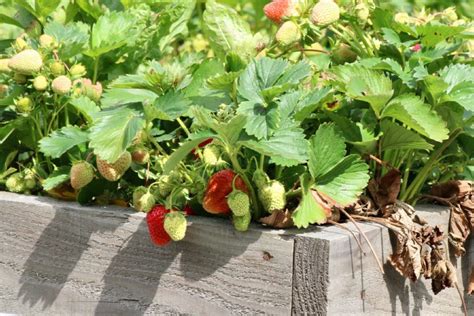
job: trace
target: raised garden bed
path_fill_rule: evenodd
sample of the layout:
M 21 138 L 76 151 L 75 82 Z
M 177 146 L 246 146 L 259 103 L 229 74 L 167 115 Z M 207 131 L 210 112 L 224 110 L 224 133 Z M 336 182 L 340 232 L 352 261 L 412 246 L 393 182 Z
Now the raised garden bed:
M 150 242 L 143 214 L 119 207 L 84 207 L 43 197 L 26 196 L 0 192 L 0 313 L 31 314 L 100 314 L 201 314 L 214 315 L 237 314 L 270 314 L 285 315 L 296 314 L 323 315 L 354 314 L 383 315 L 387 314 L 462 315 L 462 309 L 456 289 L 450 288 L 435 297 L 426 281 L 411 282 L 401 276 L 388 264 L 384 264 L 385 274 L 381 274 L 374 259 L 363 241 L 363 248 L 367 255 L 363 256 L 351 234 L 346 230 L 333 226 L 315 227 L 302 233 L 295 230 L 273 230 L 253 226 L 245 233 L 236 232 L 228 221 L 192 216 L 184 241 L 161 249 Z M 384 263 L 393 250 L 387 229 L 375 224 L 361 224 L 362 230 L 367 234 L 377 253 Z M 461 288 L 465 287 L 474 256 L 472 236 L 466 245 L 467 254 L 455 263 Z M 416 210 L 432 224 L 444 225 L 449 221 L 447 208 L 431 206 L 419 206 Z M 469 312 L 473 312 L 474 305 L 471 298 L 465 297 Z M 350 224 L 344 224 L 358 236 L 357 230 Z

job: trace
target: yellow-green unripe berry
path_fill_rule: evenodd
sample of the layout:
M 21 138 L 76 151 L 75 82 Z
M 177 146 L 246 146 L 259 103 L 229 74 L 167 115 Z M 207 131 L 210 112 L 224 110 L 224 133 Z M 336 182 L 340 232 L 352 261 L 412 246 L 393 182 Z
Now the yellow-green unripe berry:
M 10 60 L 11 59 L 0 59 L 0 73 L 7 73 L 11 72 L 11 70 L 8 65 Z
M 86 73 L 86 68 L 81 64 L 76 64 L 72 66 L 69 71 L 70 75 L 74 78 L 78 78 L 84 76 Z
M 286 45 L 290 45 L 300 40 L 301 38 L 301 32 L 298 26 L 295 22 L 291 21 L 285 21 L 280 27 L 275 36 L 276 39 L 279 44 L 286 46 Z
M 173 241 L 177 241 L 182 240 L 185 236 L 187 226 L 187 222 L 185 217 L 182 213 L 178 212 L 172 212 L 165 215 L 164 225 L 164 229 Z
M 242 216 L 233 216 L 232 219 L 234 227 L 237 231 L 243 232 L 248 230 L 249 225 L 251 221 L 251 216 L 250 212 Z
M 39 42 L 41 47 L 46 48 L 52 48 L 56 46 L 56 44 L 55 39 L 51 36 L 46 34 L 42 34 L 39 38 Z
M 17 99 L 15 104 L 16 108 L 16 110 L 20 113 L 27 113 L 31 112 L 33 107 L 33 103 L 31 99 L 27 97 L 24 97 Z
M 245 192 L 238 190 L 234 190 L 228 195 L 227 200 L 227 202 L 232 212 L 235 216 L 243 216 L 250 212 L 250 202 L 249 197 Z
M 25 75 L 31 75 L 34 73 L 39 71 L 43 65 L 42 56 L 35 50 L 31 49 L 27 49 L 15 55 L 9 60 L 8 67 L 12 70 L 18 73 Z
M 31 170 L 27 170 L 23 179 L 25 188 L 28 190 L 31 190 L 35 188 L 37 184 L 37 182 L 35 176 Z
M 68 94 L 71 89 L 72 85 L 71 81 L 68 77 L 64 76 L 59 76 L 52 81 L 52 90 L 56 93 L 60 95 Z
M 338 5 L 332 0 L 321 0 L 313 7 L 311 15 L 311 20 L 315 25 L 320 26 L 325 26 L 335 22 L 339 19 L 340 15 L 340 9 Z
M 152 193 L 151 193 L 147 191 L 145 193 L 140 196 L 137 200 L 134 199 L 134 208 L 139 211 L 144 212 L 149 212 L 155 204 L 156 202 L 154 197 Z M 134 197 L 135 197 L 135 191 L 134 193 Z M 138 198 L 138 193 L 137 196 Z
M 50 65 L 50 69 L 51 73 L 55 76 L 60 76 L 65 74 L 65 67 L 63 63 L 56 61 Z
M 47 89 L 48 85 L 48 81 L 46 77 L 41 75 L 41 76 L 36 77 L 33 81 L 33 87 L 38 91 L 43 91 Z
M 266 185 L 262 187 L 259 191 L 259 197 L 263 207 L 267 212 L 272 213 L 276 211 L 283 210 L 286 205 L 286 194 L 284 186 L 279 181 L 273 180 Z
M 27 43 L 23 38 L 19 37 L 15 40 L 15 42 L 14 46 L 17 51 L 21 51 L 27 48 L 28 44 Z
M 21 174 L 21 173 L 18 172 L 13 174 L 7 179 L 5 185 L 8 191 L 16 193 L 24 192 L 25 188 Z

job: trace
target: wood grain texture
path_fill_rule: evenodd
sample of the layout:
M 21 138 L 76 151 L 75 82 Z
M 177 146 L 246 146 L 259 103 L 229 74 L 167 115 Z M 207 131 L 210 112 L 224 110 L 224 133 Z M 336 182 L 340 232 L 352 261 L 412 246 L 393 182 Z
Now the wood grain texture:
M 329 257 L 330 243 L 328 240 L 297 237 L 295 238 L 293 279 L 293 296 L 292 315 L 326 315 L 327 310 L 329 275 Z
M 193 218 L 184 241 L 162 248 L 154 247 L 149 240 L 143 215 L 119 208 L 88 208 L 44 198 L 28 197 L 0 192 L 0 312 L 27 315 L 128 315 L 161 314 L 226 315 L 235 314 L 265 314 L 290 315 L 292 277 L 293 241 L 281 237 L 279 232 L 252 227 L 247 233 L 236 232 L 228 222 L 220 219 Z M 264 255 L 265 251 L 272 255 L 270 260 Z

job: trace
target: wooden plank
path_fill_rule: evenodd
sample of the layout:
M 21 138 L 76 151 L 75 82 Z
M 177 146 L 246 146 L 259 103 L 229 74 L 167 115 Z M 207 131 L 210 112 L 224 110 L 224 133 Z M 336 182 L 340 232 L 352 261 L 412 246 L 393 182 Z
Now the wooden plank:
M 184 241 L 162 248 L 154 247 L 149 240 L 143 215 L 115 207 L 83 207 L 46 198 L 30 197 L 0 192 L 0 312 L 36 315 L 43 314 L 83 315 L 100 314 L 126 315 L 135 314 L 198 314 L 217 315 L 240 314 L 264 314 L 289 315 L 291 308 L 293 241 L 280 235 L 284 232 L 254 227 L 245 233 L 236 232 L 228 222 L 220 219 L 193 218 Z
M 394 242 L 387 229 L 375 224 L 360 223 L 359 225 L 368 237 L 384 265 L 385 274 L 381 274 L 373 257 L 368 247 L 356 228 L 351 224 L 346 224 L 359 238 L 363 245 L 364 256 L 350 233 L 334 226 L 328 227 L 315 228 L 299 235 L 297 240 L 306 239 L 305 244 L 295 243 L 295 253 L 301 253 L 306 255 L 305 262 L 321 261 L 321 253 L 305 250 L 310 243 L 319 244 L 321 239 L 329 243 L 329 250 L 321 250 L 328 253 L 328 272 L 329 283 L 326 294 L 327 300 L 321 299 L 304 303 L 297 314 L 360 315 L 463 315 L 460 300 L 456 289 L 446 289 L 437 295 L 433 294 L 430 281 L 419 281 L 414 283 L 400 276 L 387 261 L 388 256 L 392 253 Z M 462 290 L 467 284 L 468 276 L 474 263 L 474 244 L 472 235 L 466 246 L 467 252 L 465 257 L 453 261 L 458 271 L 458 278 Z M 440 224 L 446 232 L 449 212 L 445 207 L 419 206 L 418 210 L 420 215 L 433 225 Z M 306 290 L 318 287 L 321 280 L 316 278 L 307 280 Z M 474 298 L 465 296 L 470 314 L 474 314 Z M 293 283 L 298 284 L 300 278 L 304 279 L 308 276 L 300 276 L 295 273 Z M 293 301 L 293 305 L 301 303 Z M 313 306 L 320 304 L 324 306 Z

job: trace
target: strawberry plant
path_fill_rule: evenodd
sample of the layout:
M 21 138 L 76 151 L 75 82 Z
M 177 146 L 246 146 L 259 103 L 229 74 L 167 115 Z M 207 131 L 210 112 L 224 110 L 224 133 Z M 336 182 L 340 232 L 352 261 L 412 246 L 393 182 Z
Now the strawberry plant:
M 440 191 L 429 192 L 431 186 L 459 179 L 456 197 L 461 209 L 472 194 L 473 165 L 474 29 L 469 2 L 459 1 L 458 7 L 445 7 L 442 2 L 429 1 L 425 10 L 415 1 L 407 1 L 404 9 L 399 2 L 311 0 L 235 1 L 206 0 L 169 2 L 129 1 L 20 1 L 7 12 L 17 12 L 18 20 L 1 13 L 0 21 L 22 30 L 17 36 L 0 42 L 0 184 L 10 192 L 44 194 L 86 203 L 113 203 L 128 205 L 145 214 L 153 243 L 161 246 L 185 238 L 187 217 L 191 214 L 229 218 L 237 231 L 246 232 L 252 220 L 267 226 L 307 228 L 311 224 L 335 224 L 347 220 L 367 220 L 385 224 L 397 233 L 400 241 L 390 261 L 402 274 L 415 280 L 422 275 L 423 267 L 415 267 L 415 255 L 404 261 L 409 242 L 419 246 L 418 257 L 425 246 L 433 248 L 432 266 L 437 268 L 435 292 L 441 289 L 439 284 L 451 284 L 448 274 L 437 273 L 447 264 L 438 229 L 422 225 L 409 205 L 426 198 L 447 201 Z

